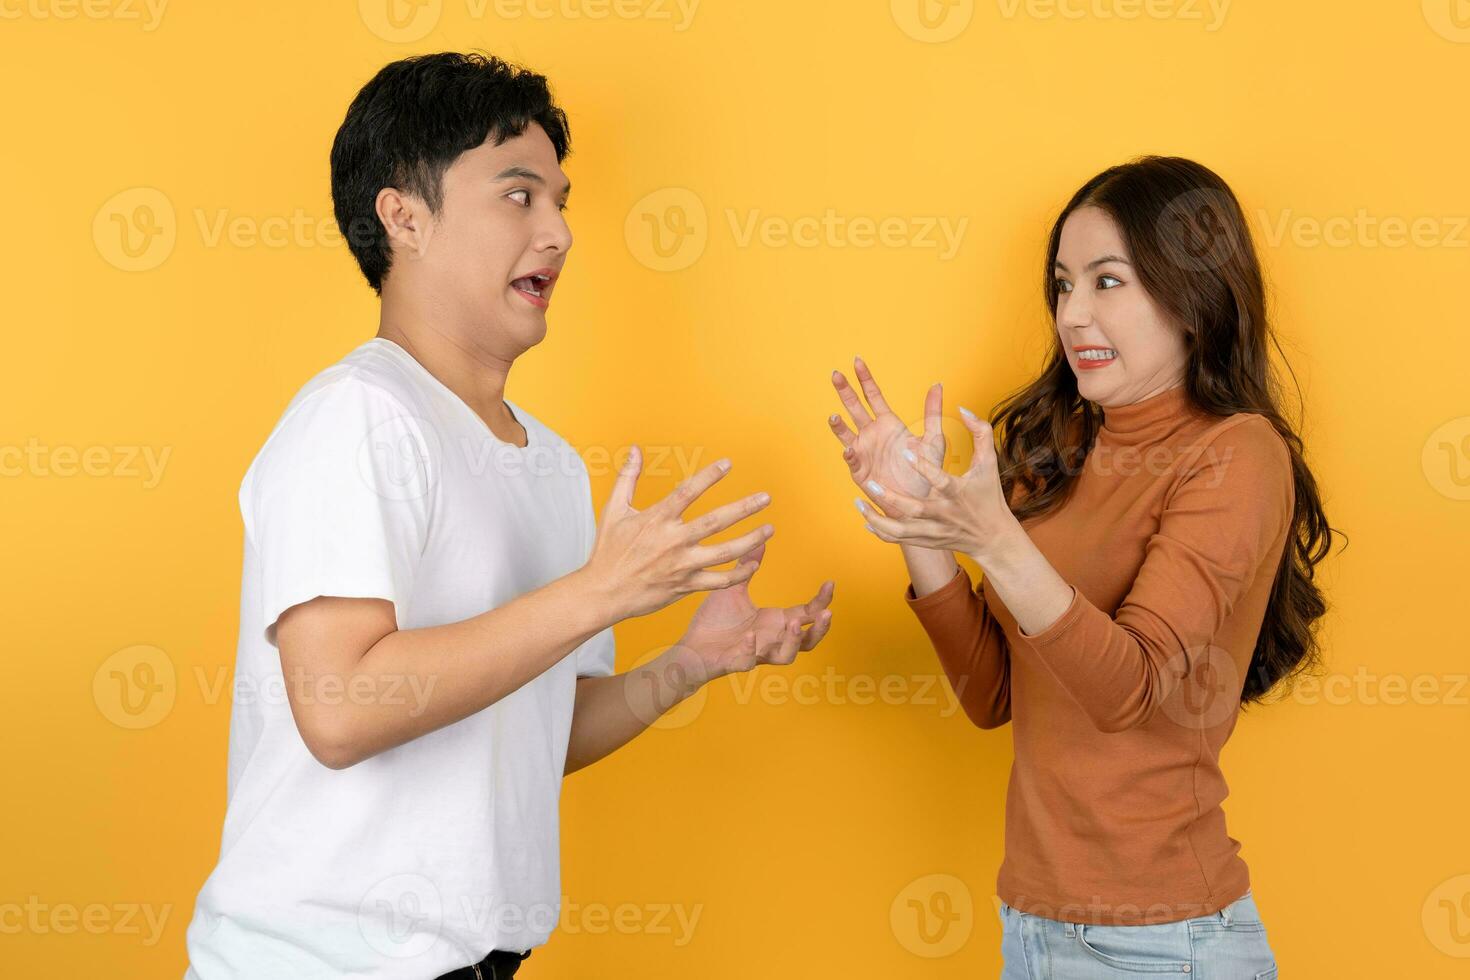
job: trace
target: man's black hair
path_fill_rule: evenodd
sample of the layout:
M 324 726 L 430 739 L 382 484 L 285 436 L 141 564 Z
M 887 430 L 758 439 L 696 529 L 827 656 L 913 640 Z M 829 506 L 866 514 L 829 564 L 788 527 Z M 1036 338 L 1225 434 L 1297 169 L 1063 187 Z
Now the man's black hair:
M 336 221 L 369 284 L 378 295 L 391 262 L 389 238 L 375 211 L 375 200 L 382 187 L 393 187 L 419 196 L 437 216 L 442 206 L 442 176 L 457 157 L 491 139 L 498 144 L 522 134 L 532 122 L 544 129 L 561 161 L 571 149 L 567 115 L 554 103 L 546 77 L 488 54 L 444 52 L 406 58 L 386 65 L 357 93 L 336 135 L 330 154 L 331 188 Z

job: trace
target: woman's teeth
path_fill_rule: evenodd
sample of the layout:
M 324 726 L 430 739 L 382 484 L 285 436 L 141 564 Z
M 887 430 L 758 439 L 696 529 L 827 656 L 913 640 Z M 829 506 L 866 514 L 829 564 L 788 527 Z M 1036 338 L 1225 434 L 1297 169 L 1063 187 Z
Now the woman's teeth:
M 1112 349 L 1103 350 L 1092 349 L 1079 352 L 1079 359 L 1084 360 L 1093 360 L 1097 361 L 1113 359 L 1116 355 L 1116 351 Z

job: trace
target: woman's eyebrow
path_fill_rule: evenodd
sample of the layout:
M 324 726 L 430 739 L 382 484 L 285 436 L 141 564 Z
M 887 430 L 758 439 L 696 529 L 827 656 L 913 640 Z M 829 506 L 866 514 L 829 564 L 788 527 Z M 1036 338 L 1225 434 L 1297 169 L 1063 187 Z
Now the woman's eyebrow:
M 1103 264 L 1114 262 L 1131 266 L 1131 264 L 1127 259 L 1120 256 L 1109 254 L 1100 257 L 1087 264 L 1084 271 L 1091 270 Z M 1054 266 L 1064 272 L 1070 271 L 1065 264 L 1059 261 L 1055 261 Z

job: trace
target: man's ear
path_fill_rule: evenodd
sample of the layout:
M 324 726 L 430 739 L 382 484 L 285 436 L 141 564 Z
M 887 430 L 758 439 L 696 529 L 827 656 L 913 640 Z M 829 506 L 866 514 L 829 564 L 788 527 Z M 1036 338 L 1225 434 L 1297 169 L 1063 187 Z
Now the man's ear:
M 379 191 L 375 201 L 376 214 L 387 234 L 391 248 L 416 257 L 421 257 L 426 249 L 433 229 L 432 221 L 425 203 L 416 196 L 393 187 L 385 187 Z

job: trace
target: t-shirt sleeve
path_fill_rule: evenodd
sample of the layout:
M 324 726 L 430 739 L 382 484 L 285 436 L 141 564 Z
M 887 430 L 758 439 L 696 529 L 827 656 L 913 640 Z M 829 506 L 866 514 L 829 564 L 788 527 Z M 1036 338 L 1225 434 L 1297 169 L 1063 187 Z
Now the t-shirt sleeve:
M 612 675 L 615 671 L 615 648 L 613 628 L 609 627 L 589 638 L 575 651 L 577 676 L 595 677 Z M 596 539 L 596 517 L 591 496 L 590 481 L 583 467 L 582 478 L 584 503 L 582 508 L 583 548 L 584 561 L 591 555 Z
M 1144 724 L 1202 658 L 1209 656 L 1213 639 L 1258 575 L 1274 575 L 1295 510 L 1290 454 L 1278 433 L 1264 417 L 1254 416 L 1225 430 L 1198 454 L 1165 505 L 1158 530 L 1147 541 L 1142 567 L 1114 616 L 1102 611 L 1074 586 L 1071 604 L 1053 624 L 1034 636 L 1019 631 L 1020 638 L 1087 713 L 1099 731 L 1118 732 Z
M 422 421 L 413 417 L 391 394 L 377 386 L 350 376 L 327 383 L 292 405 L 266 443 L 242 489 L 240 503 L 246 531 L 257 552 L 260 567 L 261 619 L 256 625 L 274 645 L 276 621 L 286 609 L 320 596 L 384 599 L 392 602 L 399 625 L 404 623 L 418 564 L 427 540 L 433 461 Z

